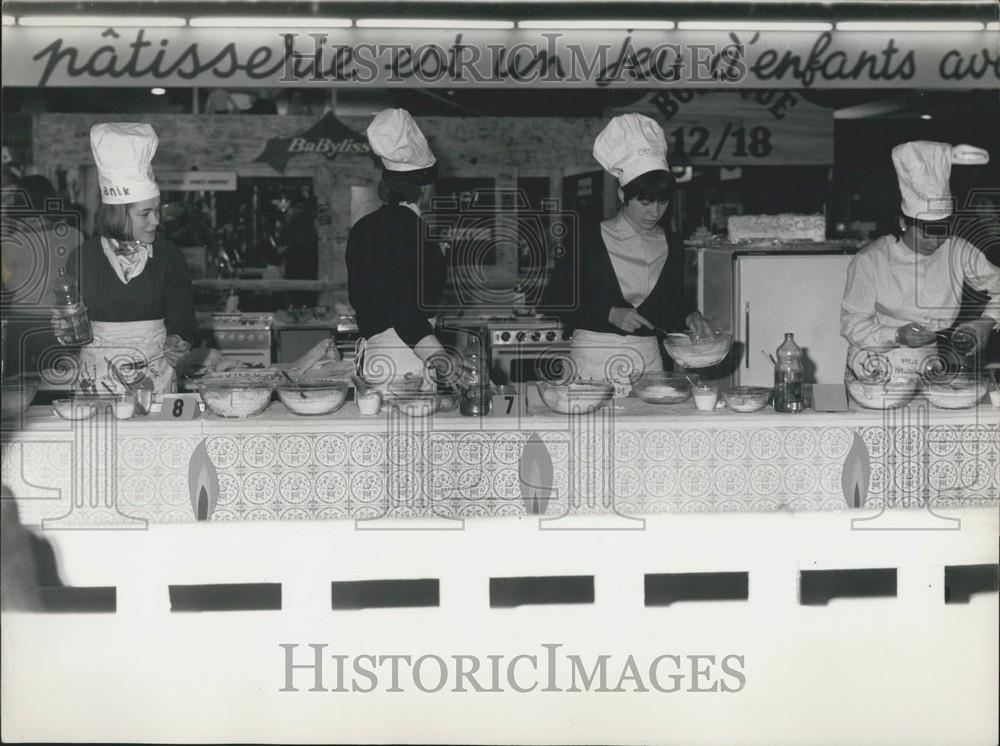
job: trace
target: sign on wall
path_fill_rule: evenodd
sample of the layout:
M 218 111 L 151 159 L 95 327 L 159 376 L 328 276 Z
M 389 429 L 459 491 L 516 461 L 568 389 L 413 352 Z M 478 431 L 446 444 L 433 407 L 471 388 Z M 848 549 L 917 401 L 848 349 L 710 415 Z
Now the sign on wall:
M 178 87 L 258 86 L 425 87 L 633 87 L 850 88 L 978 88 L 994 86 L 1000 81 L 1000 33 L 993 31 L 949 32 L 743 32 L 667 31 L 475 31 L 339 29 L 273 29 L 125 28 L 55 28 L 14 26 L 4 28 L 2 52 L 4 86 L 113 86 L 166 85 Z
M 366 137 L 360 135 L 349 128 L 328 112 L 318 122 L 301 133 L 287 137 L 278 137 L 269 139 L 264 150 L 255 160 L 269 164 L 278 171 L 284 170 L 289 159 L 295 155 L 312 153 L 324 156 L 328 160 L 332 160 L 341 154 L 370 154 L 371 148 Z
M 699 90 L 665 90 L 653 93 L 615 113 L 638 112 L 653 117 L 663 126 L 667 139 L 669 159 L 672 165 L 832 165 L 834 157 L 834 127 L 833 110 L 811 104 L 795 91 L 764 90 L 738 92 Z
M 155 179 L 161 191 L 236 191 L 237 173 L 232 171 L 178 171 L 156 170 Z

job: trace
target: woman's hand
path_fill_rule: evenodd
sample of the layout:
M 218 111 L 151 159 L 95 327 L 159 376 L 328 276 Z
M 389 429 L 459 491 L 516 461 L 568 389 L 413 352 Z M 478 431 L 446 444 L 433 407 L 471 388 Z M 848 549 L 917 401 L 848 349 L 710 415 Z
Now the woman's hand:
M 164 344 L 164 358 L 171 367 L 177 367 L 178 363 L 191 351 L 191 345 L 177 335 L 168 335 Z
M 686 320 L 686 324 L 689 330 L 692 341 L 697 341 L 701 339 L 712 339 L 715 335 L 714 329 L 699 311 L 695 311 L 687 316 Z
M 630 334 L 634 332 L 643 326 L 652 329 L 653 325 L 633 308 L 613 307 L 609 313 L 609 323 Z
M 919 323 L 911 323 L 902 326 L 897 329 L 895 337 L 897 344 L 911 348 L 922 347 L 933 343 L 936 339 L 935 333 Z

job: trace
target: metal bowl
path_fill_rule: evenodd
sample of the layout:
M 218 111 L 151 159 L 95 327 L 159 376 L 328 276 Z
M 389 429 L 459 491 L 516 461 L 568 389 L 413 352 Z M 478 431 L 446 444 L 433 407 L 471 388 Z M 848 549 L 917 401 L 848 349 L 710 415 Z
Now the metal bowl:
M 762 410 L 768 405 L 772 392 L 770 388 L 762 387 L 738 386 L 729 389 L 722 393 L 722 398 L 728 408 L 739 413 L 750 413 Z
M 716 330 L 712 339 L 694 341 L 686 334 L 667 334 L 663 341 L 663 345 L 668 355 L 678 364 L 686 368 L 701 368 L 713 366 L 722 361 L 728 354 L 733 342 L 733 336 L 730 332 Z
M 259 414 L 266 410 L 270 404 L 272 391 L 274 386 L 272 382 L 263 380 L 202 380 L 196 387 L 207 409 L 218 416 L 226 418 L 243 418 Z
M 329 414 L 338 410 L 346 400 L 349 387 L 347 383 L 339 380 L 311 379 L 302 381 L 278 383 L 276 387 L 279 398 L 288 410 L 297 415 L 310 416 Z
M 988 391 L 988 377 L 971 374 L 958 374 L 947 380 L 938 382 L 928 382 L 925 386 L 925 396 L 933 406 L 944 409 L 967 409 L 974 408 Z
M 543 381 L 538 381 L 536 387 L 543 402 L 551 411 L 561 414 L 584 414 L 592 412 L 598 409 L 610 400 L 614 392 L 614 388 L 612 384 L 604 382 L 594 382 L 588 381 L 582 382 L 554 383 Z
M 632 389 L 637 396 L 645 402 L 653 404 L 674 404 L 686 401 L 691 398 L 691 382 L 685 375 L 664 372 L 648 373 L 634 383 Z
M 885 382 L 875 381 L 867 381 L 860 379 L 847 379 L 847 385 L 848 391 L 852 399 L 863 408 L 879 410 L 886 410 L 899 408 L 908 404 L 914 397 L 920 385 L 920 379 L 915 376 L 892 379 Z

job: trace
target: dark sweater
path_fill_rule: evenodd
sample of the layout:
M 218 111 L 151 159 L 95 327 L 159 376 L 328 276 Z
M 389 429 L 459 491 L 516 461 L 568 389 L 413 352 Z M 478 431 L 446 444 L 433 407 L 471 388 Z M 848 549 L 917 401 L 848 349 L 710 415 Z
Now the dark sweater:
M 392 327 L 402 340 L 411 348 L 434 330 L 428 321 L 432 308 L 440 303 L 446 279 L 446 261 L 437 243 L 421 242 L 422 220 L 408 207 L 384 205 L 376 211 L 360 219 L 352 228 L 349 234 L 346 254 L 349 300 L 355 311 L 360 334 L 367 339 Z
M 696 309 L 685 297 L 684 288 L 683 243 L 677 235 L 668 234 L 669 253 L 658 280 L 647 298 L 637 308 L 628 302 L 624 296 L 602 236 L 599 222 L 582 226 L 578 253 L 574 257 L 571 251 L 557 261 L 545 295 L 545 305 L 549 307 L 556 305 L 563 306 L 562 310 L 552 310 L 575 329 L 622 335 L 627 334 L 609 322 L 609 313 L 612 307 L 633 308 L 651 323 L 668 331 L 686 332 L 685 318 Z M 641 327 L 632 335 L 647 336 L 656 333 L 645 327 Z
M 66 266 L 67 274 L 78 276 L 81 295 L 92 321 L 109 322 L 127 322 L 164 319 L 167 335 L 177 335 L 193 345 L 197 342 L 198 330 L 194 310 L 193 293 L 189 271 L 184 256 L 175 245 L 157 236 L 153 244 L 153 254 L 142 273 L 125 284 L 117 277 L 104 252 L 99 237 L 93 237 L 69 255 Z

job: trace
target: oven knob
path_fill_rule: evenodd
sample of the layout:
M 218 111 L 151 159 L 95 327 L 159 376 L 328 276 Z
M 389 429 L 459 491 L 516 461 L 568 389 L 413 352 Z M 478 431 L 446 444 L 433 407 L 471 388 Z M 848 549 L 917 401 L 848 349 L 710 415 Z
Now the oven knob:
M 563 340 L 570 340 L 572 337 L 572 330 L 563 330 L 562 336 Z
M 500 334 L 500 340 L 504 342 L 505 342 L 509 341 L 511 337 L 510 333 L 505 331 Z
M 549 341 L 554 341 L 556 338 L 556 332 L 552 331 L 551 331 L 546 334 L 546 340 Z
M 541 338 L 541 333 L 539 332 L 533 332 L 530 338 L 534 341 L 539 341 Z
M 519 342 L 523 342 L 526 338 L 526 333 L 522 331 L 516 333 L 516 340 Z

